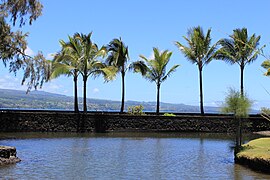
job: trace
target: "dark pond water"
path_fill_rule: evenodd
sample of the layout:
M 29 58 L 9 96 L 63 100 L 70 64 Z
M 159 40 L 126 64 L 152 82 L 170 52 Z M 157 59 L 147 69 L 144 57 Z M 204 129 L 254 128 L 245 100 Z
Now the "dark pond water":
M 233 161 L 233 153 L 230 148 L 233 137 L 225 134 L 179 134 L 175 133 L 171 134 L 131 133 L 87 134 L 63 134 L 59 133 L 55 134 L 33 133 L 19 133 L 15 134 L 0 134 L 0 145 L 15 146 L 22 161 L 15 165 L 4 166 L 0 168 L 0 179 L 240 179 L 270 179 L 270 175 L 265 174 L 253 171 L 240 165 L 235 165 Z

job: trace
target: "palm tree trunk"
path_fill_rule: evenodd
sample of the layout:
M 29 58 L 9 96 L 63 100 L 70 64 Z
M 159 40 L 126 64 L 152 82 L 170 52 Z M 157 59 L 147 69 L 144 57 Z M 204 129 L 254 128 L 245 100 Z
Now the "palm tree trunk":
M 79 112 L 78 103 L 78 99 L 77 84 L 77 77 L 79 76 L 75 75 L 74 78 L 74 109 L 75 113 L 78 113 Z
M 121 108 L 120 113 L 123 113 L 124 112 L 124 108 L 125 94 L 125 72 L 121 72 L 122 76 L 122 97 Z
M 203 99 L 203 89 L 202 74 L 202 66 L 199 66 L 199 80 L 200 94 L 200 110 L 202 115 L 204 115 Z
M 160 103 L 160 84 L 157 84 L 157 101 L 156 114 L 159 115 Z
M 240 81 L 241 84 L 240 90 L 242 97 L 244 94 L 244 64 L 242 63 L 240 67 L 241 75 L 241 80 L 240 78 L 241 82 Z
M 83 90 L 83 110 L 85 114 L 87 111 L 87 101 L 86 103 L 87 98 L 86 95 L 87 97 L 86 92 L 86 90 L 87 86 L 86 88 L 87 82 L 87 76 L 83 76 L 83 85 L 84 83 Z

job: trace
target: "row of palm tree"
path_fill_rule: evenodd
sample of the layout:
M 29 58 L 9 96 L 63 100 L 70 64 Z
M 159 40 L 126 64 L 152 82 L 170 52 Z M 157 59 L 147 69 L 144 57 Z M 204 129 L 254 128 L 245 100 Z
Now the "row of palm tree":
M 134 72 L 139 72 L 147 79 L 156 82 L 157 86 L 157 113 L 159 113 L 159 104 L 160 84 L 167 79 L 178 66 L 176 64 L 166 75 L 166 66 L 171 58 L 172 53 L 167 50 L 162 52 L 155 48 L 154 49 L 154 59 L 148 59 L 143 56 L 140 57 L 146 61 L 139 61 L 128 64 L 129 56 L 128 51 L 128 47 L 123 43 L 121 38 L 112 40 L 108 45 L 100 48 L 94 43 L 91 40 L 92 32 L 87 35 L 76 33 L 72 36 L 68 37 L 69 41 L 67 42 L 60 40 L 60 44 L 62 48 L 61 51 L 56 54 L 52 63 L 52 72 L 49 79 L 54 79 L 61 75 L 73 76 L 74 85 L 74 111 L 79 113 L 78 102 L 78 90 L 77 84 L 79 75 L 81 75 L 83 79 L 83 111 L 87 112 L 86 92 L 88 76 L 92 76 L 95 77 L 102 74 L 106 81 L 114 79 L 114 78 L 117 73 L 121 73 L 122 81 L 122 100 L 120 113 L 124 113 L 125 89 L 125 75 L 128 70 L 134 70 Z M 105 63 L 98 58 L 104 58 L 108 53 Z
M 87 98 L 86 94 L 87 90 L 87 81 L 89 76 L 97 76 L 103 74 L 106 79 L 108 79 L 111 77 L 109 73 L 110 71 L 106 69 L 106 65 L 97 59 L 100 57 L 104 57 L 106 54 L 105 46 L 99 49 L 97 45 L 91 41 L 92 32 L 87 35 L 75 33 L 73 37 L 68 37 L 70 41 L 66 42 L 60 39 L 61 48 L 62 47 L 61 51 L 56 54 L 52 63 L 52 73 L 50 79 L 56 78 L 61 75 L 73 76 L 74 86 L 74 111 L 79 113 L 78 102 L 78 92 L 77 88 L 78 76 L 81 75 L 83 79 L 83 111 L 87 113 L 87 104 L 86 100 Z
M 155 82 L 157 87 L 157 102 L 156 113 L 159 114 L 159 104 L 161 83 L 165 81 L 180 65 L 174 65 L 166 74 L 166 67 L 173 53 L 169 50 L 161 51 L 157 48 L 153 48 L 154 56 L 151 60 L 140 54 L 141 60 L 135 62 L 129 63 L 129 52 L 128 47 L 123 42 L 121 38 L 112 40 L 109 44 L 100 48 L 91 40 L 92 32 L 87 35 L 75 33 L 73 37 L 68 37 L 70 41 L 66 42 L 60 39 L 60 43 L 62 48 L 60 52 L 56 54 L 52 63 L 53 71 L 52 69 L 51 79 L 64 74 L 69 76 L 73 76 L 74 84 L 74 108 L 75 112 L 79 112 L 78 103 L 77 86 L 78 76 L 81 75 L 83 79 L 83 111 L 87 113 L 86 95 L 87 81 L 89 76 L 95 77 L 99 75 L 103 75 L 105 82 L 114 79 L 117 73 L 121 73 L 122 83 L 122 99 L 120 112 L 124 112 L 125 90 L 125 75 L 128 70 L 132 70 L 137 73 L 138 71 L 145 78 L 151 82 Z M 211 46 L 211 29 L 208 29 L 205 35 L 201 26 L 197 26 L 188 30 L 187 36 L 183 36 L 188 45 L 185 45 L 179 42 L 174 43 L 190 62 L 197 65 L 199 72 L 200 104 L 201 114 L 204 114 L 203 101 L 203 79 L 202 75 L 203 67 L 208 64 L 214 59 L 223 60 L 231 64 L 237 63 L 240 67 L 241 73 L 241 94 L 244 95 L 244 66 L 256 60 L 262 49 L 258 47 L 259 45 L 260 36 L 253 35 L 249 37 L 246 28 L 238 29 L 233 30 L 233 34 L 228 38 L 221 39 Z M 105 63 L 101 61 L 106 57 Z
M 233 34 L 229 38 L 225 38 L 218 41 L 218 42 L 211 46 L 211 38 L 210 36 L 211 30 L 210 28 L 204 36 L 203 30 L 200 26 L 192 28 L 188 32 L 188 37 L 183 36 L 189 45 L 185 46 L 179 42 L 175 42 L 176 45 L 191 63 L 198 65 L 199 72 L 200 102 L 200 106 L 201 114 L 204 114 L 203 103 L 202 73 L 203 67 L 212 61 L 213 59 L 222 60 L 231 64 L 238 64 L 240 67 L 241 76 L 240 79 L 240 90 L 242 97 L 244 94 L 244 69 L 246 65 L 251 63 L 256 60 L 261 51 L 265 46 L 259 48 L 259 44 L 260 36 L 256 36 L 254 33 L 250 38 L 248 35 L 246 28 L 238 29 L 233 30 Z M 218 49 L 219 45 L 221 47 Z

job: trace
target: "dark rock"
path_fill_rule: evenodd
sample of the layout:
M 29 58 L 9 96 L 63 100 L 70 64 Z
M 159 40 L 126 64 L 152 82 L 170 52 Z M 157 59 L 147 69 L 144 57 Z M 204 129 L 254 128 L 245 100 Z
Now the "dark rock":
M 17 157 L 16 156 L 16 149 L 15 147 L 5 146 L 0 146 L 0 166 L 5 165 L 12 164 L 22 161 Z

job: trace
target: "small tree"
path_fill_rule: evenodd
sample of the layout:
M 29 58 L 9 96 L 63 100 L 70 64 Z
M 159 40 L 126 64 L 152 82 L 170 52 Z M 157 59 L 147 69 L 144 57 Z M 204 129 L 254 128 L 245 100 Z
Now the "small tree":
M 247 118 L 248 116 L 249 111 L 251 107 L 252 102 L 249 100 L 245 94 L 243 96 L 240 92 L 233 89 L 229 89 L 229 92 L 226 98 L 225 97 L 225 102 L 221 110 L 224 113 L 231 113 L 233 114 L 236 125 L 236 145 L 235 154 L 239 152 L 239 147 L 241 146 L 242 142 L 242 118 Z

